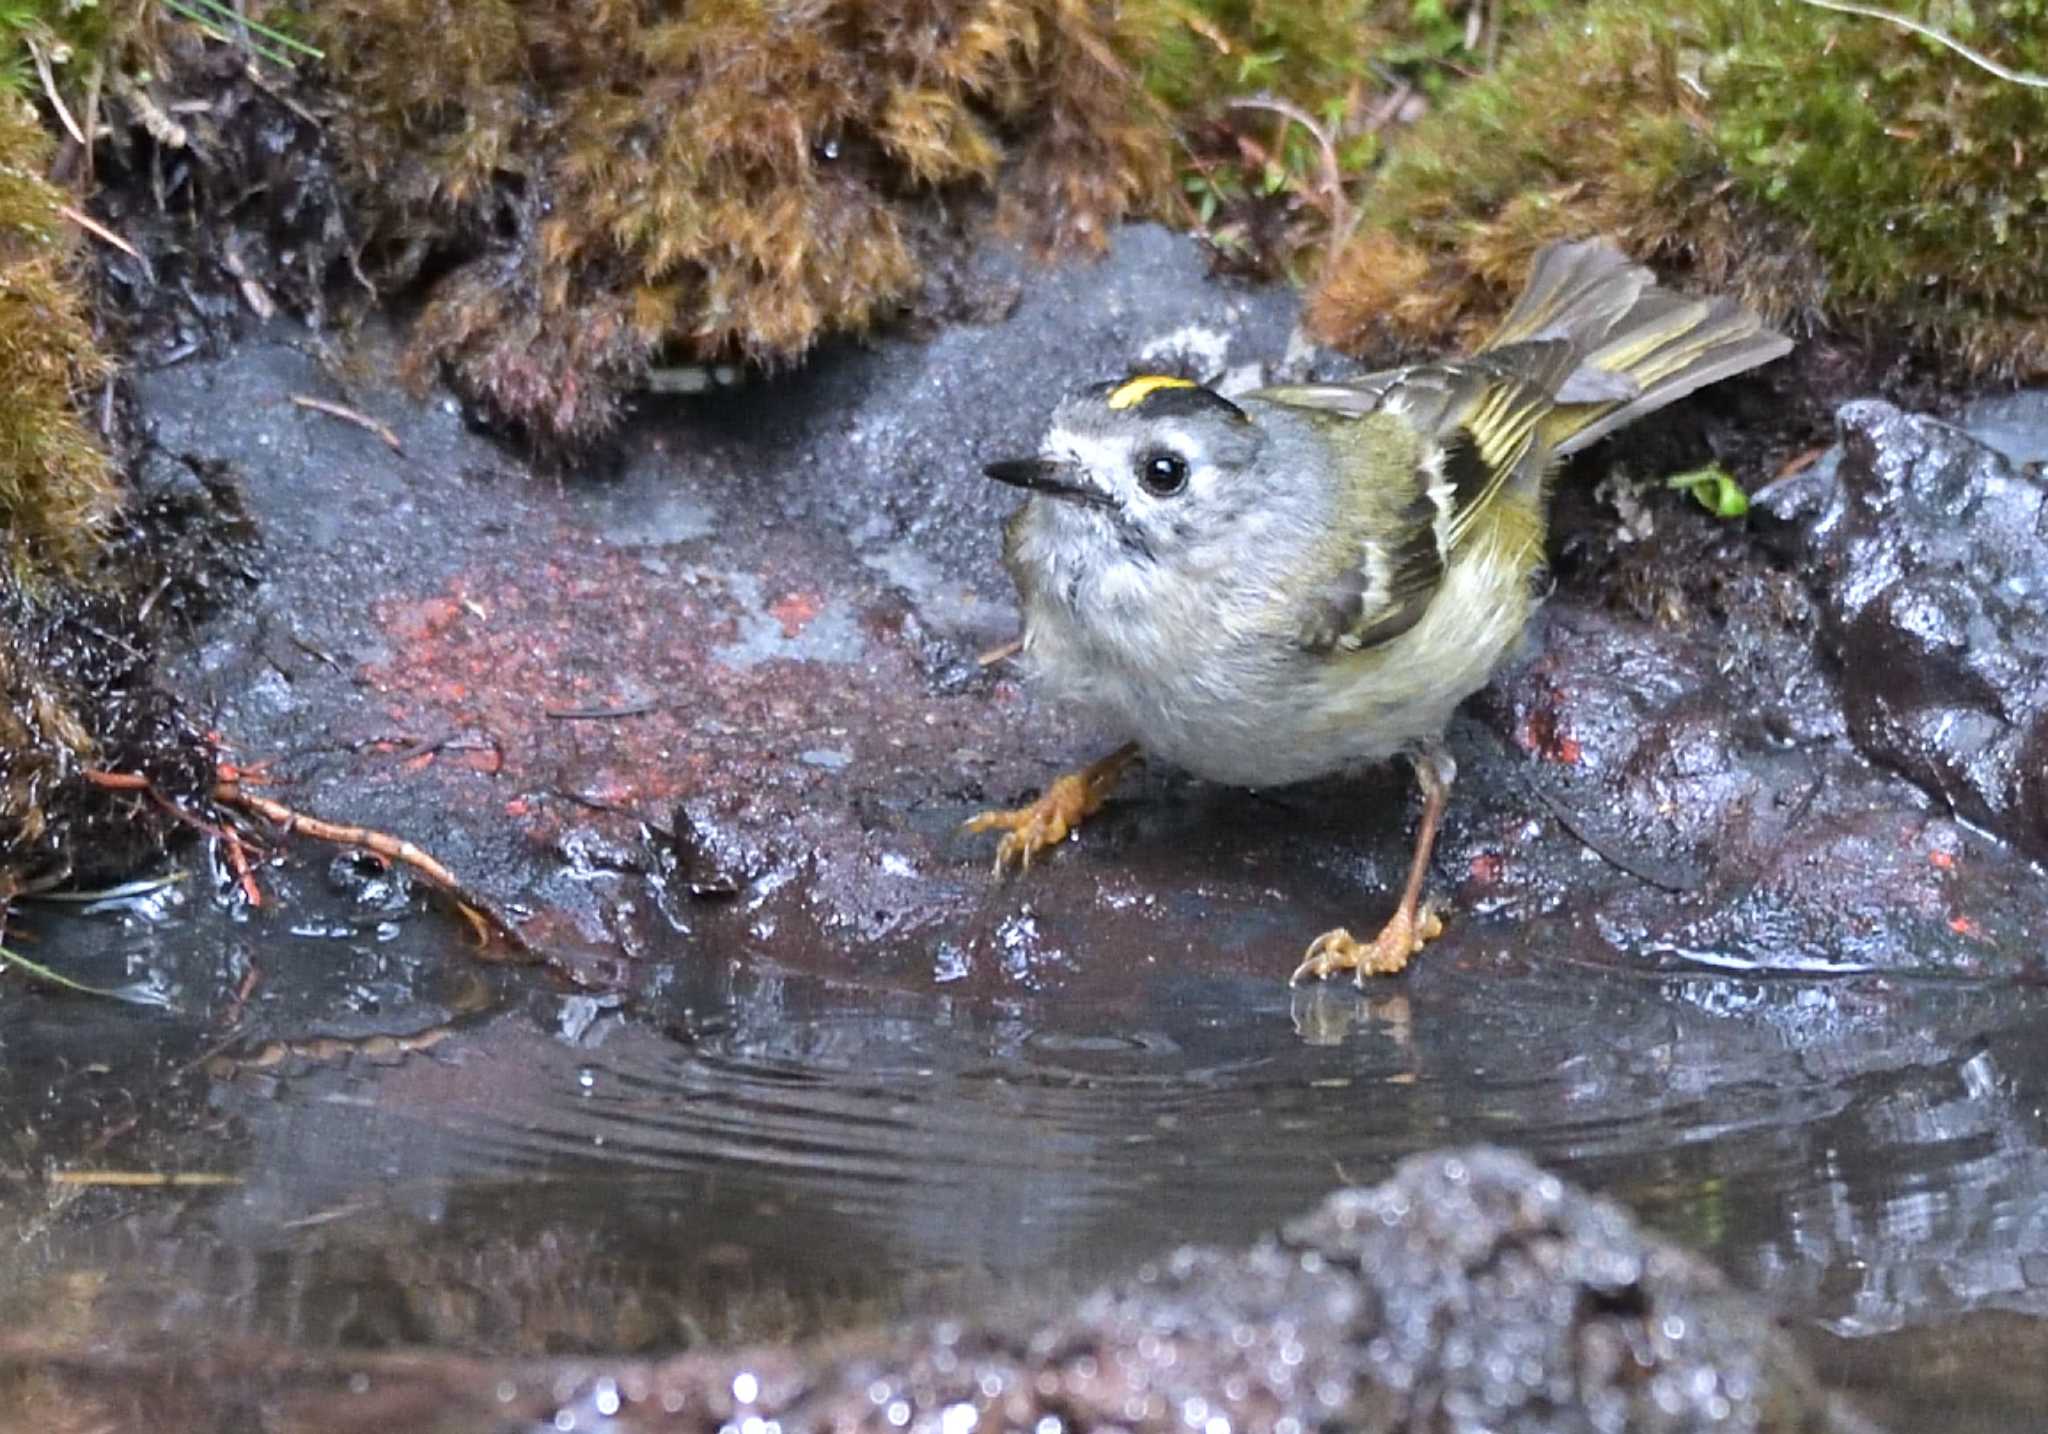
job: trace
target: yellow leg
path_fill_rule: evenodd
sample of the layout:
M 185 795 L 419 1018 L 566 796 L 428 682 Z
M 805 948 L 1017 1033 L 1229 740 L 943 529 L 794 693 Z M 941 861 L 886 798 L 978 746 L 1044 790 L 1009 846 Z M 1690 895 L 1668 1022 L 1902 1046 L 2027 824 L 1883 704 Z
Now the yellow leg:
M 1345 928 L 1337 928 L 1316 938 L 1290 979 L 1292 985 L 1309 978 L 1324 979 L 1341 970 L 1355 970 L 1358 986 L 1363 987 L 1368 976 L 1400 973 L 1427 942 L 1442 933 L 1442 920 L 1420 905 L 1429 862 L 1456 769 L 1449 755 L 1434 745 L 1416 756 L 1415 770 L 1424 795 L 1424 809 L 1406 884 L 1397 910 L 1373 940 L 1362 944 Z
M 999 876 L 1013 860 L 1026 871 L 1037 854 L 1059 843 L 1086 818 L 1097 811 L 1125 768 L 1140 757 L 1138 745 L 1131 742 L 1082 770 L 1059 777 L 1036 802 L 1023 808 L 984 812 L 964 824 L 971 831 L 1003 830 L 1004 834 L 995 856 L 994 873 Z

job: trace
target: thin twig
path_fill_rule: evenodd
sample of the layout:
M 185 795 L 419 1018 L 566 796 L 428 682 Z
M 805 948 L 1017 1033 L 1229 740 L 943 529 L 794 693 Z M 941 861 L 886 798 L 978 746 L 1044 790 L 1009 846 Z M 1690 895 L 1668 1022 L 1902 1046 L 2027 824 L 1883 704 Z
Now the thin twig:
M 295 393 L 290 395 L 290 401 L 301 408 L 316 411 L 354 424 L 372 433 L 386 443 L 393 451 L 403 455 L 404 451 L 402 443 L 395 431 L 387 425 L 356 410 L 336 402 Z
M 285 834 L 299 832 L 340 845 L 358 847 L 395 862 L 409 865 L 446 891 L 459 892 L 462 884 L 444 865 L 411 842 L 371 828 L 325 821 L 299 812 L 275 800 L 244 792 L 237 783 L 222 783 L 214 795 L 224 805 L 239 807 L 264 817 L 280 827 Z
M 239 982 L 228 1006 L 223 1013 L 219 1023 L 232 1029 L 239 1025 L 248 1003 L 262 977 L 261 968 L 252 961 Z
M 205 34 L 224 43 L 234 44 L 235 40 L 220 28 L 223 22 L 233 20 L 245 53 L 257 55 L 286 69 L 293 69 L 293 64 L 289 56 L 258 41 L 256 35 L 279 46 L 306 54 L 316 59 L 324 58 L 323 52 L 289 35 L 247 17 L 240 3 L 231 8 L 212 0 L 163 0 L 165 7 L 193 22 Z
M 221 844 L 225 852 L 230 869 L 236 878 L 248 906 L 253 909 L 260 909 L 263 905 L 262 895 L 241 839 L 230 826 L 222 829 Z
M 5 946 L 0 946 L 0 972 L 15 967 L 38 980 L 83 994 L 123 999 L 117 992 L 84 984 L 39 963 L 34 962 Z
M 1885 21 L 1922 36 L 1953 51 L 1971 63 L 1999 78 L 2015 84 L 2033 88 L 2048 88 L 2048 75 L 2016 71 L 1996 61 L 1940 30 L 1915 19 L 1876 7 L 1854 3 L 1850 0 L 1801 0 L 1806 4 L 1821 9 Z
M 1340 241 L 1351 232 L 1349 204 L 1344 192 L 1341 165 L 1335 144 L 1326 127 L 1300 106 L 1279 97 L 1263 95 L 1240 98 L 1230 102 L 1230 108 L 1266 110 L 1302 125 L 1318 145 L 1323 173 L 1322 185 L 1328 201 L 1331 233 Z
M 243 1182 L 240 1176 L 210 1172 L 161 1172 L 114 1170 L 58 1170 L 49 1173 L 48 1180 L 55 1185 L 74 1186 L 136 1188 L 176 1187 L 180 1188 L 236 1186 Z
M 1397 117 L 1415 93 L 1414 87 L 1403 80 L 1393 88 L 1367 119 L 1361 130 L 1363 134 L 1375 133 Z
M 280 802 L 245 791 L 240 780 L 222 780 L 213 788 L 212 800 L 220 806 L 267 819 L 287 835 L 298 831 L 316 839 L 367 851 L 387 862 L 406 865 L 449 898 L 486 944 L 494 934 L 518 952 L 529 949 L 522 935 L 486 901 L 470 892 L 448 868 L 412 842 L 372 828 L 330 822 L 298 812 Z M 141 792 L 170 812 L 216 839 L 224 839 L 222 829 L 210 826 L 173 804 L 145 775 L 85 768 L 81 774 L 87 782 L 106 790 Z
M 1631 853 L 1593 830 L 1568 806 L 1534 779 L 1524 774 L 1524 787 L 1554 817 L 1567 833 L 1613 868 L 1661 891 L 1677 896 L 1700 890 L 1704 879 L 1696 873 L 1682 870 L 1643 854 Z
M 1000 664 L 1018 655 L 1024 648 L 1023 638 L 1016 638 L 981 653 L 976 660 L 978 667 L 987 668 Z
M 232 242 L 222 245 L 220 262 L 237 280 L 245 301 L 260 318 L 267 321 L 276 315 L 277 306 L 264 285 L 251 273 Z
M 129 242 L 82 211 L 68 204 L 59 204 L 59 213 L 103 241 L 138 260 L 144 259 L 142 253 Z
M 1810 447 L 1788 459 L 1773 475 L 1773 482 L 1796 476 L 1811 467 L 1828 451 L 1828 447 L 1823 445 Z
M 1193 5 L 1181 4 L 1173 7 L 1173 12 L 1184 24 L 1211 44 L 1219 54 L 1227 57 L 1235 53 L 1233 45 L 1223 31 L 1205 17 Z
M 332 823 L 296 811 L 280 802 L 244 791 L 238 783 L 222 782 L 213 791 L 216 802 L 266 818 L 287 835 L 298 832 L 339 845 L 363 849 L 390 862 L 406 865 L 454 901 L 458 909 L 481 934 L 495 933 L 517 949 L 525 949 L 525 941 L 511 924 L 482 900 L 468 891 L 449 869 L 410 841 L 367 827 Z
M 100 101 L 104 76 L 105 56 L 95 57 L 86 88 L 85 111 L 85 124 L 89 137 L 95 141 L 105 129 L 100 120 Z M 84 150 L 84 181 L 89 190 L 94 175 L 95 146 L 89 143 Z
M 651 700 L 611 707 L 557 708 L 543 708 L 543 715 L 550 720 L 571 721 L 616 720 L 648 715 L 660 709 L 661 703 Z
M 49 61 L 34 36 L 24 35 L 25 41 L 46 94 L 65 129 L 81 147 L 89 147 L 89 140 L 67 108 L 57 88 Z

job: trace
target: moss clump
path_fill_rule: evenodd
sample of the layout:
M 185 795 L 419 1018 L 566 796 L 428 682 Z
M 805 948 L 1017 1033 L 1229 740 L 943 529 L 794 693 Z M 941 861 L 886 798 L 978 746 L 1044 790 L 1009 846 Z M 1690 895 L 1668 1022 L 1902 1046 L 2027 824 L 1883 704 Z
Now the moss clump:
M 0 656 L 0 908 L 18 892 L 70 876 L 86 880 L 124 873 L 157 849 L 176 821 L 171 814 L 92 787 L 82 770 L 95 762 L 150 775 L 169 793 L 204 792 L 212 769 L 205 745 L 153 683 L 142 619 L 145 581 L 180 601 L 175 574 L 131 560 L 136 533 L 122 513 L 122 491 L 107 451 L 80 409 L 90 400 L 93 409 L 110 369 L 96 342 L 81 281 L 76 229 L 61 211 L 67 200 L 43 177 L 54 147 L 24 99 L 0 93 L 0 395 Z
M 75 230 L 61 214 L 62 195 L 42 178 L 51 147 L 25 100 L 0 94 L 0 395 L 0 529 L 4 529 L 7 562 L 20 582 L 59 571 L 79 571 L 114 512 L 118 494 L 105 450 L 81 417 L 75 398 L 103 383 L 109 371 L 95 341 L 76 273 Z
M 1512 7 L 1429 0 L 1173 0 L 1143 46 L 1142 83 L 1177 123 L 1186 214 L 1227 266 L 1268 278 L 1312 273 L 1331 242 L 1349 235 L 1359 196 L 1407 118 L 1490 61 L 1509 8 L 1516 28 L 1550 12 L 1559 0 L 1520 0 Z
M 48 845 L 50 795 L 92 745 L 72 695 L 41 663 L 25 627 L 31 610 L 28 587 L 46 588 L 82 571 L 115 507 L 116 493 L 106 455 L 80 417 L 73 397 L 106 376 L 75 281 L 73 240 L 60 211 L 61 195 L 41 178 L 52 147 L 24 98 L 0 91 L 0 394 L 0 524 L 5 526 L 0 585 L 7 620 L 0 624 L 0 902 L 39 877 L 55 858 Z
M 1016 216 L 1049 245 L 1100 245 L 1118 218 L 1159 205 L 1171 171 L 1162 128 L 1134 84 L 1113 9 L 1099 0 L 717 0 L 685 6 L 551 0 L 336 0 L 306 16 L 313 38 L 329 55 L 326 74 L 343 99 L 342 152 L 363 200 L 367 262 L 388 284 L 436 268 L 417 335 L 416 369 L 445 365 L 462 388 L 546 438 L 586 439 L 612 421 L 618 393 L 655 353 L 789 362 L 824 333 L 864 329 L 911 299 L 946 225 L 934 197 L 1000 188 Z
M 1369 220 L 1313 296 L 1311 324 L 1326 341 L 1357 347 L 1378 333 L 1414 343 L 1471 338 L 1505 302 L 1534 249 L 1553 238 L 1606 231 L 1642 257 L 1692 264 L 1703 284 L 1735 290 L 1779 321 L 1831 320 L 1932 344 L 1985 375 L 2033 375 L 2048 369 L 2048 193 L 2037 136 L 2048 134 L 2048 91 L 2014 84 L 1888 22 L 1775 0 L 1594 0 L 1511 43 L 1495 72 L 1464 85 L 1409 135 L 1372 190 Z M 2048 69 L 2048 5 L 2041 0 L 1952 1 L 1934 18 L 2013 68 Z
M 1388 0 L 1187 0 L 1156 27 L 1144 49 L 1142 84 L 1183 130 L 1180 184 L 1190 220 L 1227 265 L 1267 278 L 1287 274 L 1310 261 L 1335 228 L 1343 227 L 1353 191 L 1379 160 L 1379 127 L 1371 112 L 1391 84 L 1374 76 L 1369 63 L 1389 52 Z
M 302 10 L 248 0 L 242 16 L 323 53 L 286 72 L 234 40 L 239 17 L 210 26 L 157 4 L 99 0 L 91 64 L 80 40 L 58 86 L 104 121 L 99 172 L 126 194 L 154 196 L 166 163 L 181 176 L 169 204 L 135 203 L 122 228 L 152 253 L 151 289 L 222 286 L 222 274 L 321 319 L 324 299 L 366 278 L 378 292 L 420 300 L 407 374 L 417 382 L 445 373 L 465 395 L 541 440 L 575 443 L 601 434 L 651 361 L 743 359 L 770 366 L 794 361 L 824 334 L 863 331 L 918 303 L 988 202 L 1045 250 L 1098 248 L 1126 216 L 1181 217 L 1177 173 L 1230 211 L 1199 216 L 1216 242 L 1292 255 L 1330 230 L 1325 157 L 1306 128 L 1272 110 L 1230 110 L 1231 96 L 1277 100 L 1322 119 L 1354 181 L 1378 156 L 1367 112 L 1387 86 L 1366 71 L 1382 9 L 1428 8 L 1435 0 L 669 0 L 343 0 Z

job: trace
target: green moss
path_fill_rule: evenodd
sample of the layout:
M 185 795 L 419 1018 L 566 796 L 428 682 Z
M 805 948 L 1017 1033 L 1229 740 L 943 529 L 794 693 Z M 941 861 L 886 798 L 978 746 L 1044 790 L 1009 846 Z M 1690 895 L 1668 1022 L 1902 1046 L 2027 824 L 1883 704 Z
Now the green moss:
M 1141 75 L 1146 88 L 1176 115 L 1195 115 L 1229 97 L 1270 92 L 1321 114 L 1369 77 L 1368 60 L 1385 45 L 1384 0 L 1186 0 L 1179 4 L 1163 4 L 1145 19 L 1147 31 Z
M 30 48 L 31 40 L 41 50 L 45 62 L 53 64 L 53 74 L 61 72 L 77 50 L 94 53 L 105 30 L 104 16 L 97 5 L 73 8 L 45 0 L 0 0 L 0 97 L 23 97 L 40 92 L 41 82 Z
M 1456 15 L 1440 0 L 1159 0 L 1151 10 L 1126 11 L 1127 28 L 1141 33 L 1141 81 L 1177 129 L 1184 216 L 1229 262 L 1269 277 L 1311 270 L 1329 241 L 1349 231 L 1360 192 L 1383 157 L 1383 145 L 1405 107 L 1446 90 L 1459 74 L 1480 65 L 1499 37 L 1485 19 L 1498 13 L 1466 6 Z M 1526 0 L 1514 8 L 1518 25 L 1551 7 L 1552 0 Z
M 2048 91 L 2010 83 L 1891 23 L 1778 0 L 1594 0 L 1509 44 L 1496 71 L 1462 86 L 1403 142 L 1371 192 L 1370 216 L 1350 250 L 1333 265 L 1312 302 L 1313 324 L 1326 340 L 1356 346 L 1383 332 L 1411 342 L 1471 337 L 1501 307 L 1534 248 L 1554 237 L 1607 231 L 1641 256 L 1693 265 L 1704 284 L 1734 288 L 1777 320 L 1821 321 L 1909 334 L 1992 374 L 2039 374 L 2048 363 L 2048 175 L 2035 137 L 2048 133 Z M 1949 0 L 1932 19 L 2015 68 L 2048 68 L 2048 3 L 2038 0 Z
M 1926 334 L 1982 371 L 2037 374 L 2048 371 L 2048 89 L 2013 84 L 1920 37 L 1880 20 L 1793 7 L 1783 12 L 1728 4 L 1719 33 L 1726 47 L 1703 68 L 1702 80 L 1716 96 L 1714 147 L 1739 189 L 1772 212 L 1798 221 L 1826 267 L 1830 309 L 1840 315 Z M 1927 15 L 1947 32 L 2020 70 L 2048 73 L 2048 0 L 1950 0 Z

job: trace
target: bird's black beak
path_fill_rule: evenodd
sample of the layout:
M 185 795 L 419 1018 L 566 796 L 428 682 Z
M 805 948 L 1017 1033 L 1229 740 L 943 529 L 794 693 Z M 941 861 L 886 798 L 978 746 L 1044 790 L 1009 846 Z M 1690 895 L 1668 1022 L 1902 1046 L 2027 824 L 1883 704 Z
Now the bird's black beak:
M 1001 461 L 989 464 L 984 469 L 986 476 L 1001 482 L 1056 498 L 1102 508 L 1114 508 L 1116 504 L 1113 498 L 1090 485 L 1076 481 L 1071 466 L 1045 459 L 1034 458 Z

